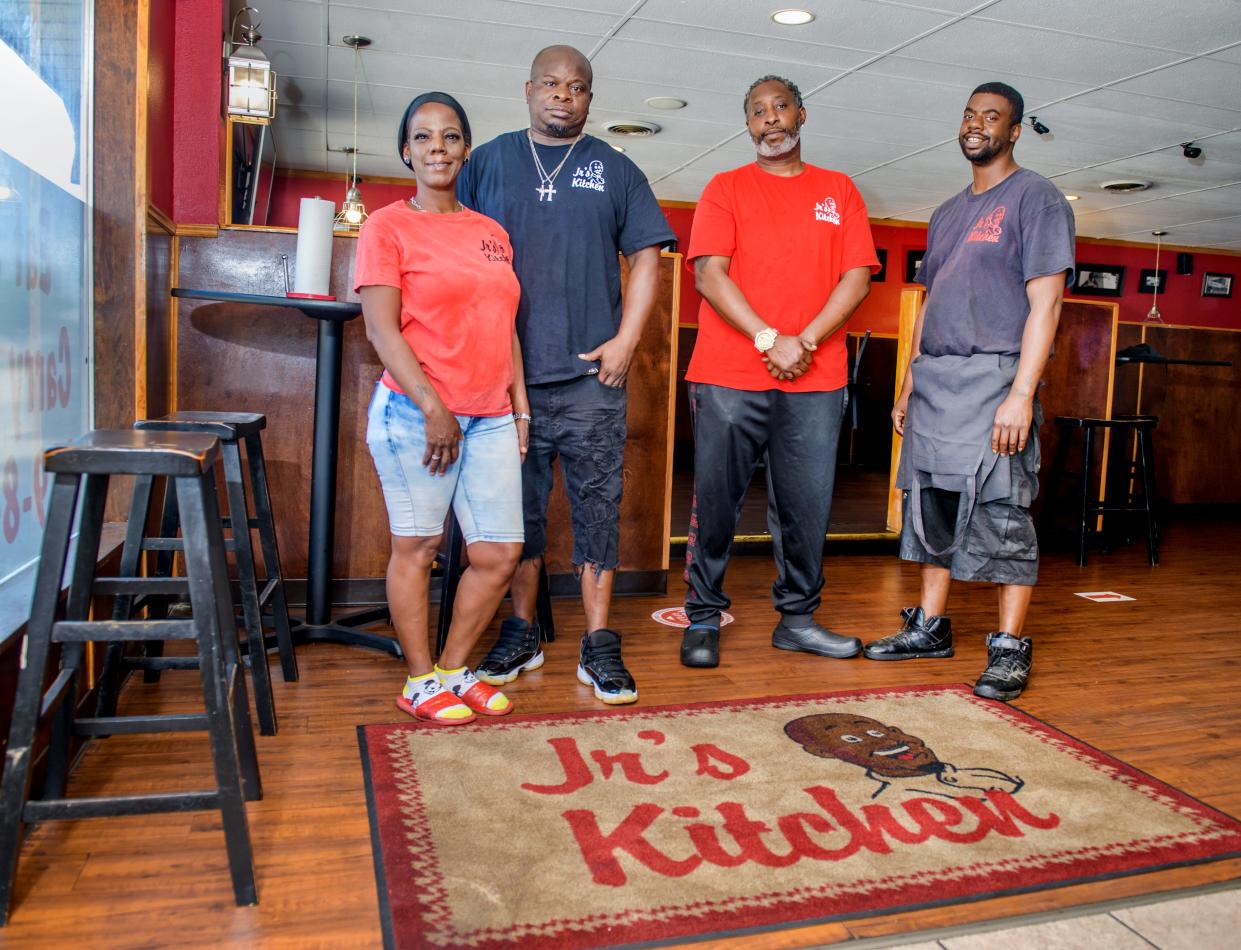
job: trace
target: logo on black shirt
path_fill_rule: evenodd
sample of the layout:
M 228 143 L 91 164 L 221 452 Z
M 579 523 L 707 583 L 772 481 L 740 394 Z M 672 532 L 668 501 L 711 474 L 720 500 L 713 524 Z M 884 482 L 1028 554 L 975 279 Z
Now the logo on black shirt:
M 483 238 L 480 243 L 481 250 L 488 261 L 506 263 L 510 263 L 510 259 L 504 244 L 494 238 Z
M 604 167 L 602 161 L 594 160 L 584 167 L 577 167 L 571 184 L 572 188 L 585 188 L 604 193 L 606 183 L 604 175 Z

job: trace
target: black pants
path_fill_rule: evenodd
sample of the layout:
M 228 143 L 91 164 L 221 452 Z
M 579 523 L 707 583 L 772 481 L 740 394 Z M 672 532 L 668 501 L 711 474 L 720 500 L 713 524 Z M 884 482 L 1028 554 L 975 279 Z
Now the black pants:
M 706 384 L 690 384 L 690 407 L 695 439 L 695 488 L 686 557 L 687 611 L 691 623 L 719 624 L 719 613 L 731 604 L 722 587 L 741 506 L 759 460 L 768 455 L 769 522 L 778 575 L 772 591 L 774 607 L 795 624 L 810 618 L 821 602 L 823 545 L 830 515 L 837 451 L 843 415 L 845 391 L 788 393 L 778 390 L 750 392 Z

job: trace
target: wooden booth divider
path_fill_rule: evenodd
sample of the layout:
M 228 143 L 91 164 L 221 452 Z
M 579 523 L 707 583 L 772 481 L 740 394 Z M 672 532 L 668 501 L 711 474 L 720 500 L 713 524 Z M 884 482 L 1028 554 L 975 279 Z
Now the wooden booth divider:
M 1053 354 L 1043 374 L 1043 385 L 1038 394 L 1045 420 L 1039 432 L 1042 461 L 1040 483 L 1045 486 L 1055 482 L 1054 464 L 1057 457 L 1061 434 L 1054 420 L 1058 416 L 1111 418 L 1117 342 L 1118 304 L 1066 298 L 1063 305 Z M 896 390 L 897 396 L 908 363 L 914 324 L 925 294 L 922 288 L 910 288 L 902 291 Z M 901 522 L 901 496 L 895 485 L 901 439 L 894 437 L 887 523 L 889 530 L 899 531 Z M 1102 472 L 1106 463 L 1110 432 L 1104 435 L 1101 451 L 1104 460 L 1093 471 Z M 1101 498 L 1101 482 L 1091 490 Z M 1043 503 L 1048 504 L 1046 492 L 1040 493 Z

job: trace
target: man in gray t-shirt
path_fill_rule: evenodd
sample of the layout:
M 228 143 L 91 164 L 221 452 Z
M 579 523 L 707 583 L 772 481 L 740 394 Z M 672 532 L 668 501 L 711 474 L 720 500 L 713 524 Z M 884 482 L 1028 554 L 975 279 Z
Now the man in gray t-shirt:
M 920 605 L 906 610 L 901 631 L 865 646 L 868 659 L 889 660 L 953 656 L 950 620 L 945 614 L 952 579 L 999 584 L 999 627 L 987 637 L 988 665 L 974 687 L 976 695 L 1005 701 L 1017 698 L 1027 683 L 1032 657 L 1031 639 L 1021 635 L 1037 574 L 1038 548 L 1029 508 L 1037 492 L 1039 407 L 1036 392 L 1055 337 L 1065 287 L 1074 267 L 1075 230 L 1072 210 L 1057 188 L 1040 175 L 1016 165 L 1012 150 L 1020 135 L 1024 105 L 1019 92 L 1003 83 L 987 83 L 975 89 L 964 111 L 958 143 L 973 167 L 972 184 L 935 210 L 928 229 L 928 247 L 917 279 L 927 287 L 927 298 L 914 326 L 910 366 L 892 414 L 895 430 L 904 437 L 897 484 L 904 492 L 900 556 L 922 564 Z

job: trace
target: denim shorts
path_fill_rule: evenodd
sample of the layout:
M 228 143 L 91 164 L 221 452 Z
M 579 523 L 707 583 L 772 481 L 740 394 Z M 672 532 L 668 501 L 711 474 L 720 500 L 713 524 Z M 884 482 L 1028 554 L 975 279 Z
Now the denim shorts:
M 368 411 L 367 443 L 379 476 L 388 513 L 391 533 L 396 536 L 433 536 L 441 534 L 450 505 L 455 514 L 466 542 L 523 542 L 523 530 L 520 455 L 515 425 L 511 413 L 493 417 L 455 416 L 463 434 L 459 456 L 443 475 L 432 475 L 422 462 L 426 447 L 424 414 L 408 397 L 377 383 Z
M 547 509 L 556 458 L 560 458 L 570 510 L 574 541 L 572 563 L 579 568 L 588 563 L 596 570 L 613 570 L 619 565 L 619 520 L 623 483 L 623 460 L 627 431 L 627 390 L 603 385 L 594 374 L 564 382 L 527 386 L 532 417 L 528 453 L 522 471 L 526 543 L 522 558 L 540 557 L 547 550 Z

